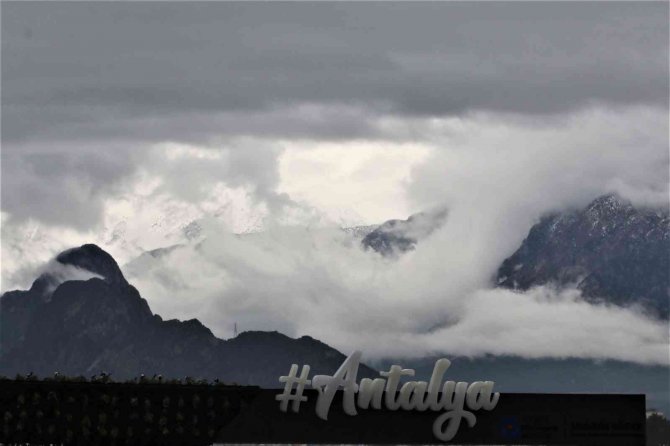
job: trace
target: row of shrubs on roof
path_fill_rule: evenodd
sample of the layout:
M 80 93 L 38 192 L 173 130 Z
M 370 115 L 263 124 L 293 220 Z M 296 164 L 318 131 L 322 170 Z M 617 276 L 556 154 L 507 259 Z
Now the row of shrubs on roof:
M 53 386 L 53 382 L 92 382 L 84 377 L 69 378 L 58 376 L 41 379 L 30 373 L 17 381 L 4 378 L 5 383 L 30 382 L 48 383 L 43 386 L 6 386 L 4 398 L 0 393 L 0 443 L 23 443 L 83 445 L 162 445 L 175 444 L 192 445 L 209 444 L 226 420 L 235 415 L 237 405 L 228 395 L 215 389 L 160 387 L 148 388 L 139 386 L 131 392 L 115 392 L 121 388 L 92 385 L 84 389 L 79 386 Z M 112 382 L 106 373 L 102 378 L 95 376 L 94 383 Z M 151 378 L 144 377 L 145 382 L 160 382 L 157 375 Z
M 21 374 L 17 374 L 13 379 L 0 375 L 0 381 L 30 381 L 53 382 L 95 383 L 124 383 L 128 384 L 132 383 L 141 384 L 175 384 L 198 385 L 238 385 L 235 383 L 224 383 L 217 378 L 211 381 L 204 379 L 198 379 L 188 376 L 181 379 L 170 378 L 165 380 L 162 375 L 158 374 L 148 377 L 142 374 L 132 379 L 120 381 L 114 381 L 110 373 L 104 372 L 87 377 L 82 375 L 76 376 L 68 376 L 62 375 L 58 372 L 54 372 L 53 376 L 41 378 L 31 372 L 25 375 Z

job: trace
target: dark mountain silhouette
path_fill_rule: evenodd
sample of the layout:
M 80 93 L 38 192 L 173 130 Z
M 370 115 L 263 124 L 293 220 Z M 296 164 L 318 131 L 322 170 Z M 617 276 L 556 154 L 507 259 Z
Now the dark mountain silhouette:
M 323 343 L 306 336 L 295 340 L 277 332 L 244 332 L 232 340 L 217 339 L 209 329 L 195 319 L 186 321 L 166 320 L 152 313 L 146 301 L 126 280 L 114 259 L 96 245 L 85 245 L 62 253 L 55 258 L 56 266 L 88 271 L 98 276 L 87 280 L 69 280 L 49 271 L 41 275 L 28 291 L 9 291 L 0 298 L 0 374 L 10 376 L 31 371 L 39 375 L 50 375 L 56 371 L 66 375 L 91 375 L 106 371 L 117 379 L 128 379 L 139 375 L 159 373 L 166 377 L 182 378 L 186 376 L 270 387 L 280 387 L 278 377 L 287 373 L 292 363 L 311 365 L 313 374 L 332 374 L 345 358 L 343 354 Z M 376 372 L 363 365 L 359 372 L 362 378 L 377 376 Z
M 614 195 L 601 196 L 581 210 L 548 215 L 533 227 L 519 249 L 503 262 L 497 273 L 497 284 L 502 287 L 525 290 L 535 285 L 554 284 L 559 287 L 575 284 L 589 300 L 602 300 L 622 306 L 639 305 L 660 318 L 668 318 L 670 285 L 670 221 L 667 210 L 635 208 L 632 204 Z

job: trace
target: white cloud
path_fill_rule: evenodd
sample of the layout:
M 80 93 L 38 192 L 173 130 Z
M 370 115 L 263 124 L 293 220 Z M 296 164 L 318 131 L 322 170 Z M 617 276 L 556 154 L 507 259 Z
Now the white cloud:
M 344 225 L 376 224 L 392 218 L 405 218 L 416 210 L 411 208 L 405 193 L 412 168 L 424 160 L 431 149 L 424 144 L 403 142 L 354 140 L 349 142 L 329 142 L 287 141 L 283 143 L 286 148 L 279 158 L 280 183 L 278 191 L 286 193 L 294 200 L 300 201 L 320 210 L 332 221 Z
M 341 231 L 324 229 L 284 228 L 243 236 L 233 236 L 212 226 L 207 229 L 207 238 L 201 246 L 190 245 L 126 270 L 130 279 L 150 302 L 152 309 L 165 317 L 198 317 L 220 337 L 231 337 L 234 322 L 243 330 L 279 330 L 290 335 L 310 335 L 343 350 L 362 349 L 369 358 L 436 354 L 477 356 L 488 353 L 538 357 L 612 358 L 643 363 L 668 363 L 668 336 L 666 324 L 648 318 L 634 310 L 585 303 L 573 289 L 559 292 L 546 288 L 536 288 L 524 294 L 482 287 L 483 274 L 467 267 L 468 260 L 439 250 L 448 237 L 419 245 L 418 249 L 395 262 L 362 250 Z
M 36 255 L 22 245 L 29 228 L 3 224 L 3 258 L 8 238 L 35 259 L 45 251 L 87 242 L 98 242 L 123 264 L 141 251 L 187 241 L 176 234 L 193 219 L 200 221 L 206 239 L 199 249 L 192 243 L 159 259 L 147 258 L 125 271 L 155 311 L 165 317 L 198 318 L 220 336 L 230 336 L 235 321 L 241 329 L 279 330 L 292 335 L 311 335 L 344 350 L 361 347 L 369 355 L 417 355 L 433 352 L 460 354 L 506 353 L 532 357 L 546 356 L 605 357 L 649 363 L 667 363 L 668 328 L 631 310 L 601 307 L 580 301 L 571 290 L 560 294 L 541 288 L 522 294 L 490 289 L 496 268 L 519 244 L 535 220 L 546 211 L 584 205 L 599 194 L 616 190 L 640 204 L 663 204 L 668 192 L 667 110 L 640 107 L 620 109 L 589 108 L 578 113 L 539 120 L 519 116 L 479 114 L 447 119 L 402 119 L 386 116 L 375 123 L 379 138 L 314 144 L 300 140 L 237 140 L 235 147 L 186 146 L 172 143 L 155 147 L 139 167 L 132 188 L 104 201 L 105 232 L 64 231 L 58 227 L 38 226 L 50 242 L 32 242 Z M 406 217 L 409 212 L 444 205 L 449 209 L 446 223 L 410 253 L 393 262 L 361 249 L 346 233 L 322 225 L 342 217 L 372 221 L 381 217 Z M 239 237 L 230 233 L 248 221 L 264 231 Z M 116 232 L 130 248 L 108 242 Z M 17 272 L 22 261 L 12 259 Z M 270 156 L 256 165 L 256 157 Z
M 45 274 L 49 276 L 49 282 L 45 291 L 47 299 L 51 293 L 61 284 L 68 281 L 86 281 L 93 278 L 104 279 L 104 277 L 100 275 L 79 267 L 72 265 L 63 264 L 53 259 L 40 269 L 40 275 Z
M 459 233 L 454 242 L 467 239 L 466 251 L 481 261 L 475 268 L 492 272 L 497 265 L 517 248 L 531 226 L 542 214 L 571 207 L 582 207 L 599 195 L 616 191 L 637 205 L 668 207 L 668 110 L 634 107 L 609 110 L 598 108 L 587 109 L 574 114 L 536 121 L 527 118 L 480 115 L 467 119 L 432 122 L 431 144 L 440 150 L 433 150 L 425 162 L 414 169 L 408 195 L 417 208 L 444 203 L 450 210 L 450 229 Z
M 637 108 L 618 110 L 589 109 L 574 115 L 536 122 L 526 118 L 479 115 L 461 119 L 414 121 L 388 127 L 396 133 L 425 135 L 407 152 L 378 151 L 372 142 L 353 157 L 343 158 L 344 150 L 359 147 L 342 145 L 285 152 L 282 171 L 295 186 L 291 194 L 299 194 L 321 209 L 345 207 L 335 188 L 323 191 L 315 186 L 351 182 L 346 195 L 366 199 L 366 174 L 356 183 L 361 167 L 384 170 L 372 161 L 385 156 L 395 174 L 378 181 L 378 191 L 394 191 L 381 195 L 379 212 L 391 212 L 395 209 L 417 209 L 446 204 L 449 214 L 446 223 L 413 251 L 394 263 L 358 249 L 357 243 L 338 231 L 277 228 L 245 238 L 230 237 L 213 225 L 202 248 L 178 250 L 133 278 L 157 311 L 173 316 L 198 317 L 224 338 L 236 320 L 242 329 L 277 329 L 293 335 L 309 334 L 344 349 L 362 346 L 369 355 L 407 355 L 441 352 L 460 354 L 506 353 L 532 357 L 546 356 L 605 357 L 644 362 L 667 362 L 668 328 L 629 309 L 607 308 L 582 302 L 570 291 L 559 293 L 539 288 L 522 295 L 491 288 L 493 275 L 503 259 L 517 247 L 535 220 L 544 212 L 583 205 L 600 194 L 616 190 L 640 204 L 661 205 L 667 194 L 667 121 L 663 110 Z M 395 188 L 407 181 L 408 201 L 403 200 L 402 188 L 395 203 Z M 401 166 L 414 167 L 408 179 Z

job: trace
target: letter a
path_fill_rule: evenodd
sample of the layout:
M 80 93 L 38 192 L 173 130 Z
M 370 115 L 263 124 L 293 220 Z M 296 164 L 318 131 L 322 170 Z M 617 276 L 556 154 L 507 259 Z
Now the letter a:
M 316 415 L 326 421 L 329 409 L 336 392 L 340 387 L 344 388 L 343 406 L 344 412 L 350 415 L 356 415 L 355 400 L 355 394 L 358 390 L 358 386 L 356 383 L 359 364 L 361 355 L 361 351 L 355 351 L 345 360 L 337 371 L 334 376 L 322 375 L 317 375 L 312 378 L 312 387 L 316 389 L 319 394 L 316 406 Z

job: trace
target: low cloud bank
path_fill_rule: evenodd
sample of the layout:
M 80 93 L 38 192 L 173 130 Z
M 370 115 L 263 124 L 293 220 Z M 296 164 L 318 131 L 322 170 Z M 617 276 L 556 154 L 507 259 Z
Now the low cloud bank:
M 258 234 L 238 238 L 213 224 L 206 229 L 204 244 L 180 249 L 137 272 L 134 279 L 158 312 L 199 317 L 221 337 L 230 337 L 235 321 L 241 329 L 276 329 L 292 335 L 311 335 L 346 351 L 359 347 L 372 357 L 393 356 L 509 354 L 532 358 L 549 357 L 607 358 L 651 364 L 669 364 L 667 324 L 647 318 L 641 311 L 586 303 L 575 290 L 537 288 L 522 294 L 493 288 L 493 276 L 500 263 L 516 249 L 538 218 L 547 212 L 583 206 L 599 195 L 615 191 L 639 205 L 667 207 L 668 186 L 667 111 L 635 107 L 617 110 L 587 109 L 575 114 L 538 121 L 520 117 L 479 114 L 465 119 L 441 119 L 399 123 L 394 131 L 421 134 L 430 152 L 413 170 L 405 190 L 415 211 L 439 207 L 449 209 L 445 223 L 418 244 L 417 249 L 393 261 L 360 249 L 357 241 L 338 231 L 275 227 Z
M 129 265 L 124 272 L 157 312 L 165 317 L 199 318 L 221 337 L 231 337 L 235 322 L 241 330 L 278 330 L 291 335 L 312 335 L 346 352 L 359 347 L 370 357 L 419 355 L 436 353 L 474 355 L 493 353 L 526 356 L 613 358 L 644 363 L 668 363 L 668 326 L 647 318 L 639 311 L 584 303 L 575 291 L 540 288 L 521 294 L 494 289 L 493 276 L 500 263 L 517 248 L 535 221 L 545 212 L 583 206 L 600 194 L 615 191 L 639 205 L 668 206 L 668 131 L 667 108 L 629 107 L 618 109 L 589 108 L 573 114 L 536 119 L 507 115 L 475 114 L 460 118 L 388 121 L 388 139 L 416 136 L 414 143 L 422 153 L 403 152 L 412 163 L 407 175 L 394 176 L 393 188 L 380 183 L 378 201 L 383 212 L 396 213 L 399 201 L 412 212 L 445 207 L 449 213 L 443 225 L 420 242 L 415 250 L 393 261 L 361 249 L 357 240 L 337 229 L 307 227 L 323 209 L 337 202 L 342 183 L 354 179 L 389 181 L 360 165 L 335 180 L 316 184 L 296 171 L 287 177 L 273 170 L 290 151 L 265 147 L 238 158 L 227 152 L 214 154 L 197 147 L 169 146 L 154 150 L 142 166 L 150 181 L 143 189 L 138 182 L 126 194 L 105 202 L 105 220 L 111 238 L 102 240 L 87 233 L 49 227 L 50 238 L 3 217 L 3 277 L 50 249 L 71 247 L 86 242 L 97 242 L 123 264 L 144 250 L 186 242 L 183 247 Z M 329 156 L 318 156 L 318 171 L 332 172 L 356 145 L 328 146 Z M 262 214 L 263 231 L 238 237 L 230 232 L 235 223 L 226 215 L 253 217 Z M 199 237 L 190 243 L 170 236 L 195 219 L 203 226 Z M 223 197 L 221 183 L 241 188 L 240 196 Z M 285 217 L 289 207 L 298 215 L 289 227 Z M 255 154 L 273 155 L 254 168 Z M 318 190 L 319 202 L 310 201 L 307 190 Z M 306 204 L 291 202 L 302 190 Z M 351 210 L 370 202 L 349 201 Z M 381 158 L 387 152 L 370 150 Z M 354 189 L 348 196 L 359 198 Z
M 395 261 L 361 250 L 356 241 L 340 230 L 310 230 L 295 228 L 276 228 L 269 231 L 240 237 L 221 231 L 213 224 L 207 227 L 205 242 L 176 249 L 158 258 L 145 258 L 142 264 L 125 268 L 129 278 L 149 300 L 153 310 L 165 316 L 198 317 L 220 337 L 231 337 L 234 323 L 242 330 L 278 330 L 293 336 L 310 335 L 345 351 L 361 348 L 370 359 L 395 356 L 416 357 L 432 354 L 476 356 L 487 354 L 516 355 L 529 358 L 551 357 L 608 358 L 648 364 L 668 364 L 668 334 L 666 325 L 646 317 L 638 310 L 586 303 L 575 290 L 557 291 L 543 286 L 521 294 L 507 290 L 481 288 L 482 276 L 446 256 L 438 268 L 432 267 L 435 243 L 420 243 L 417 249 Z

